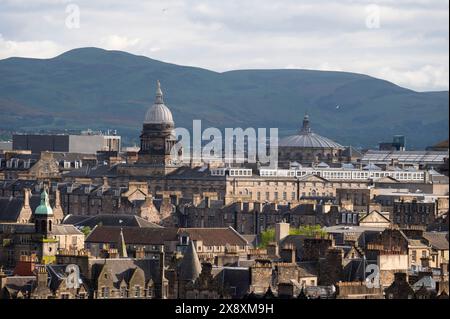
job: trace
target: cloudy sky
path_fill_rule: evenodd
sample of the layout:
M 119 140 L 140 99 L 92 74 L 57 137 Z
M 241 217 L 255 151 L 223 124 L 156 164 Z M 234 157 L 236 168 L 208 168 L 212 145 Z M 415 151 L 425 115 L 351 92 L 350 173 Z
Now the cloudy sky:
M 439 90 L 449 90 L 449 1 L 443 0 L 220 0 L 0 0 L 0 59 L 13 56 L 49 58 L 73 48 L 91 46 L 122 50 L 177 64 L 197 66 L 219 71 L 254 68 L 294 68 L 349 71 L 372 75 L 418 91 Z

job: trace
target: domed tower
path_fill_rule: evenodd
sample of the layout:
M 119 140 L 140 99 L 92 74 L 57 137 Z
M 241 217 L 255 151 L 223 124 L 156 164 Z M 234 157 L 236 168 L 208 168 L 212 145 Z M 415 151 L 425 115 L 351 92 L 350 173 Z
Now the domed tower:
M 55 259 L 55 255 L 57 251 L 58 241 L 55 236 L 55 222 L 53 211 L 50 205 L 48 193 L 45 188 L 41 195 L 41 201 L 39 206 L 35 209 L 33 217 L 35 225 L 35 232 L 34 239 L 37 257 L 38 257 L 40 262 L 45 264 L 52 263 Z
M 157 86 L 155 103 L 149 108 L 146 114 L 142 132 L 140 136 L 141 146 L 138 156 L 137 164 L 145 164 L 155 168 L 153 171 L 155 175 L 160 174 L 165 174 L 169 168 L 176 165 L 176 160 L 182 155 L 181 150 L 176 154 L 176 158 L 173 158 L 172 154 L 172 150 L 177 142 L 174 129 L 175 129 L 172 113 L 164 103 L 160 82 L 158 80 Z
M 53 230 L 54 218 L 53 211 L 50 205 L 49 198 L 47 191 L 45 189 L 41 194 L 41 200 L 40 205 L 36 208 L 34 213 L 35 231 L 40 234 L 45 235 L 52 232 Z

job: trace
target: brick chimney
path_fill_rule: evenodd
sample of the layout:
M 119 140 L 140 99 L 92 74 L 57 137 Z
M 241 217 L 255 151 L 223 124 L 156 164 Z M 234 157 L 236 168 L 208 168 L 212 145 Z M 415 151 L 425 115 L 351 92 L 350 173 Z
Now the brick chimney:
M 55 208 L 61 208 L 61 200 L 60 191 L 57 187 L 55 191 Z
M 279 247 L 277 242 L 270 242 L 267 246 L 266 251 L 267 249 L 267 255 L 270 257 L 274 258 L 278 258 L 279 256 Z
M 32 276 L 36 267 L 35 260 L 35 256 L 31 255 L 33 256 L 22 255 L 17 263 L 15 268 L 13 274 L 19 276 Z

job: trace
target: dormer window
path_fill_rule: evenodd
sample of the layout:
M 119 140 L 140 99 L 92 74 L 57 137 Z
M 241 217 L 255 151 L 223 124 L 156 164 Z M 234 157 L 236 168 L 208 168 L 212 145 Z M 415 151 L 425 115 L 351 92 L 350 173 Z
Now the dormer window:
M 182 235 L 180 238 L 180 244 L 183 245 L 188 245 L 189 243 L 189 236 L 186 235 Z

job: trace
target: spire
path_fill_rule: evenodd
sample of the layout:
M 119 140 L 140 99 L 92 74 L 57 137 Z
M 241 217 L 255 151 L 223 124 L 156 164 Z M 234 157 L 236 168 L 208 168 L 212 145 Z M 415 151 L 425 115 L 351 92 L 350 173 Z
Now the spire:
M 120 257 L 122 258 L 126 258 L 128 257 L 127 253 L 126 246 L 125 242 L 122 228 L 121 227 L 120 231 L 118 243 L 118 252 Z
M 163 94 L 161 89 L 161 85 L 159 80 L 157 80 L 157 84 L 156 97 L 155 104 L 164 104 L 163 98 Z
M 182 260 L 180 264 L 180 279 L 184 281 L 195 281 L 199 276 L 201 272 L 201 266 L 194 244 L 191 239 Z
M 306 113 L 303 120 L 303 125 L 301 131 L 301 133 L 310 133 L 311 131 L 309 117 L 310 116 Z

